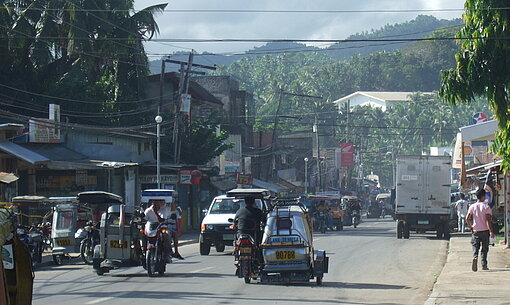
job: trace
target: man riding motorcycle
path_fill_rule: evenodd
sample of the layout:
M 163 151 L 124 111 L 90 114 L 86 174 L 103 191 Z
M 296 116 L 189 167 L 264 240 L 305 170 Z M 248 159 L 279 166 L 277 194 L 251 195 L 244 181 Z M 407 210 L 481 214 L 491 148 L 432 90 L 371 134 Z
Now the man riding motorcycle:
M 260 224 L 266 222 L 266 217 L 262 211 L 255 204 L 255 199 L 251 197 L 244 198 L 245 203 L 245 207 L 240 208 L 236 213 L 234 220 L 234 226 L 237 226 L 239 235 L 246 234 L 252 236 L 256 244 L 259 245 L 262 239 L 262 234 L 263 230 Z
M 163 213 L 165 212 L 160 209 L 165 206 L 165 200 L 161 199 L 152 199 L 148 202 L 152 205 L 145 210 L 144 214 L 147 221 L 146 226 L 146 231 L 150 227 L 151 223 L 159 223 L 167 221 Z M 170 236 L 167 234 L 163 234 L 163 248 L 167 258 L 167 262 L 172 262 L 172 254 L 173 254 L 171 245 Z

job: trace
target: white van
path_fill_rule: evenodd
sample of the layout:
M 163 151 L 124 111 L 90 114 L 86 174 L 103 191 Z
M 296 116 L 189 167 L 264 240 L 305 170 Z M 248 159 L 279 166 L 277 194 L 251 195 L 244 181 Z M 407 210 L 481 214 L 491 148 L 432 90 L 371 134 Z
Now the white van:
M 236 231 L 230 229 L 231 223 L 227 220 L 234 218 L 236 213 L 239 208 L 244 207 L 244 199 L 238 199 L 224 195 L 222 195 L 214 198 L 206 213 L 201 225 L 201 230 L 199 240 L 201 255 L 209 255 L 211 246 L 215 246 L 217 252 L 223 252 L 226 245 L 232 246 L 235 238 Z M 262 200 L 256 198 L 255 202 L 257 207 L 265 212 L 267 209 Z

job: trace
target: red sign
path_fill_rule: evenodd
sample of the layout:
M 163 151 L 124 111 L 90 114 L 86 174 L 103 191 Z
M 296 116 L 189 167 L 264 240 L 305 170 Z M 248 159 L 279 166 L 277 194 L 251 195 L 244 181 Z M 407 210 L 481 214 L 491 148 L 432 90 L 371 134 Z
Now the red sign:
M 184 185 L 191 185 L 192 183 L 192 170 L 179 170 L 179 184 Z
M 341 166 L 344 167 L 350 167 L 354 166 L 354 144 L 352 143 L 342 143 L 340 147 L 341 149 Z
M 237 177 L 237 184 L 244 185 L 252 185 L 253 183 L 253 176 L 249 174 L 238 174 Z

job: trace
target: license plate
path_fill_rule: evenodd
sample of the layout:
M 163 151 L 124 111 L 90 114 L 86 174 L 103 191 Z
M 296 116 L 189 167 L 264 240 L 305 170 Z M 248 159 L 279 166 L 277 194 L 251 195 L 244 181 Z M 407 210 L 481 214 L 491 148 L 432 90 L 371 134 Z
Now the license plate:
M 223 240 L 234 240 L 234 235 L 232 234 L 223 234 Z
M 427 220 L 418 220 L 418 224 L 421 225 L 428 225 L 429 223 L 429 221 Z
M 293 260 L 296 258 L 295 251 L 292 251 L 287 250 L 283 251 L 276 251 L 276 259 L 279 260 Z
M 111 240 L 110 243 L 110 247 L 114 249 L 127 249 L 127 242 L 128 241 L 124 240 L 121 242 L 118 240 Z
M 244 254 L 248 254 L 252 253 L 252 249 L 249 247 L 240 247 L 239 250 L 239 252 Z
M 71 240 L 67 238 L 63 238 L 65 239 L 60 239 L 56 240 L 56 244 L 59 246 L 70 246 L 71 244 Z

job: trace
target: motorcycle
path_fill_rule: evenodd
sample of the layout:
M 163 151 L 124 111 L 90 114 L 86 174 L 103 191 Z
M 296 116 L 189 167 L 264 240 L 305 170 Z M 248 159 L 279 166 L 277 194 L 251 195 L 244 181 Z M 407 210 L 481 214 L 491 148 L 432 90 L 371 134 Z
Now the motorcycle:
M 80 245 L 80 256 L 85 264 L 92 265 L 93 261 L 93 257 L 94 251 L 95 246 L 99 244 L 99 232 L 94 225 L 92 221 L 89 221 L 85 227 L 78 229 L 75 235 L 75 239 L 81 240 Z
M 146 238 L 147 242 L 145 253 L 146 262 L 145 263 L 145 267 L 147 270 L 149 277 L 155 277 L 157 271 L 161 275 L 165 274 L 166 268 L 166 259 L 168 254 L 164 252 L 163 239 L 163 234 L 167 234 L 167 223 L 151 223 L 146 226 L 145 233 Z
M 33 269 L 42 262 L 42 253 L 44 249 L 43 238 L 43 233 L 39 228 L 32 226 L 28 227 L 18 227 L 17 232 L 19 237 L 27 246 L 29 250 L 30 255 Z
M 352 223 L 355 229 L 359 225 L 360 221 L 360 212 L 357 210 L 353 210 L 352 213 Z
M 326 211 L 322 210 L 321 210 L 319 211 L 318 212 L 318 229 L 321 233 L 325 233 L 326 231 L 326 220 L 327 214 L 326 216 Z

